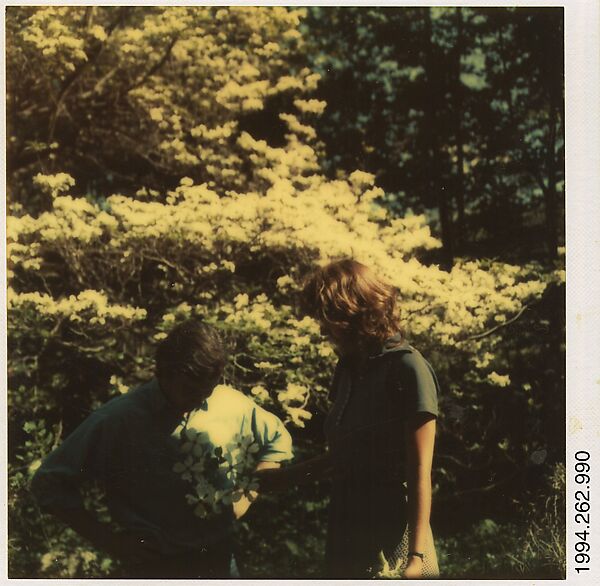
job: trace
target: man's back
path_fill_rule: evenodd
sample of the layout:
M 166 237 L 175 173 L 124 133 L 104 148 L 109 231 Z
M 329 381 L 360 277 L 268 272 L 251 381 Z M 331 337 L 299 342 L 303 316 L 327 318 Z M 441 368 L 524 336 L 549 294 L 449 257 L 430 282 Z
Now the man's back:
M 118 523 L 142 537 L 151 548 L 165 554 L 174 554 L 202 547 L 225 537 L 231 530 L 233 515 L 229 508 L 207 520 L 198 518 L 186 500 L 191 487 L 173 468 L 181 459 L 180 434 L 186 428 L 207 434 L 213 447 L 222 447 L 224 452 L 237 436 L 251 436 L 260 447 L 256 460 L 276 462 L 291 458 L 291 439 L 278 418 L 257 406 L 251 399 L 228 387 L 218 386 L 202 407 L 183 418 L 171 409 L 157 382 L 153 380 L 106 403 L 91 414 L 44 462 L 36 474 L 33 487 L 42 506 L 68 508 L 82 505 L 77 485 L 84 480 L 97 481 L 105 491 L 110 512 Z

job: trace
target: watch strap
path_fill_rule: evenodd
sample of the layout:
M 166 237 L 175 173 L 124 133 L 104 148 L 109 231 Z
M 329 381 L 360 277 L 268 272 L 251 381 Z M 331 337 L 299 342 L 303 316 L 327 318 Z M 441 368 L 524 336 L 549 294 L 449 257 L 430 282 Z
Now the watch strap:
M 408 553 L 408 557 L 419 557 L 423 562 L 425 557 L 424 553 L 413 551 L 412 551 Z

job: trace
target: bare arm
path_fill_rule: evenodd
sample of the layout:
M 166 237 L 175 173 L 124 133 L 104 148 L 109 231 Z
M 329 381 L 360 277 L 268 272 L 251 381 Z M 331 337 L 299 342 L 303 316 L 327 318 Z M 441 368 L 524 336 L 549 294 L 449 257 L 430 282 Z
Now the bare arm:
M 426 547 L 429 528 L 431 505 L 431 472 L 435 438 L 436 422 L 435 417 L 427 413 L 420 413 L 408 421 L 406 433 L 407 465 L 408 503 L 409 552 L 423 552 Z M 417 578 L 422 577 L 422 560 L 416 556 L 412 556 L 408 561 L 405 577 L 410 578 Z
M 300 463 L 287 466 L 278 470 L 268 470 L 260 471 L 257 476 L 261 492 L 272 492 L 286 489 L 292 486 L 309 482 L 325 476 L 329 471 L 331 467 L 331 461 L 329 453 L 324 453 L 320 455 Z
M 237 501 L 233 503 L 233 511 L 236 519 L 240 519 L 248 510 L 251 505 L 256 499 L 258 496 L 259 492 L 254 490 L 250 491 L 248 495 L 244 495 Z M 258 463 L 255 469 L 255 473 L 264 470 L 275 470 L 280 468 L 280 463 L 276 462 L 268 462 L 264 461 Z

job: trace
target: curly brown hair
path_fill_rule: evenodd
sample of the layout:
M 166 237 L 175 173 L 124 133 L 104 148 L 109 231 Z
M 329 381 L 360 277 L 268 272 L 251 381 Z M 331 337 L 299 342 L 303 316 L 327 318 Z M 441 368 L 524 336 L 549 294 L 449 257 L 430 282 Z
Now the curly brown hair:
M 400 331 L 396 302 L 398 290 L 374 274 L 370 268 L 352 259 L 343 259 L 319 268 L 312 272 L 305 281 L 301 296 L 301 306 L 305 313 L 318 320 L 326 329 L 339 331 L 346 340 L 353 341 L 362 346 L 366 344 L 381 343 Z

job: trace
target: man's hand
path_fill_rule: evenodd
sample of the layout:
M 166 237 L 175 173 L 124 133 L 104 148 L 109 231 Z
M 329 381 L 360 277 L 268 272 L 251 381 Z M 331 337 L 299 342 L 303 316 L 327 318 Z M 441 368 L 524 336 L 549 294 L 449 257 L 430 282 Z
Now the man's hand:
M 258 491 L 250 491 L 248 495 L 242 494 L 240 499 L 233 503 L 233 512 L 236 520 L 241 518 L 246 513 L 253 502 L 258 498 Z M 258 463 L 254 472 L 258 472 L 257 476 L 262 476 L 265 470 L 272 472 L 279 468 L 280 468 L 280 463 L 274 462 L 267 462 L 263 461 Z
M 90 542 L 98 549 L 107 553 L 115 558 L 136 564 L 147 563 L 157 555 L 148 549 L 143 539 L 130 534 L 114 532 L 111 526 L 99 522 L 96 516 L 81 508 L 72 509 L 57 509 L 50 511 L 65 523 Z
M 234 516 L 236 520 L 240 519 L 244 515 L 245 515 L 252 503 L 257 498 L 258 494 L 256 491 L 250 491 L 249 496 L 242 494 L 239 500 L 233 502 L 233 510 Z

